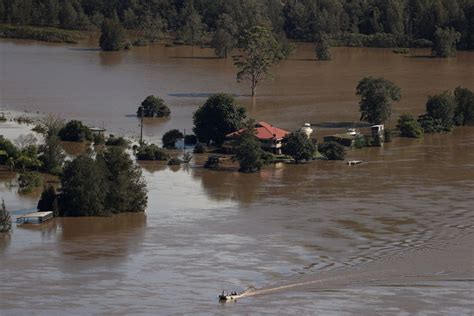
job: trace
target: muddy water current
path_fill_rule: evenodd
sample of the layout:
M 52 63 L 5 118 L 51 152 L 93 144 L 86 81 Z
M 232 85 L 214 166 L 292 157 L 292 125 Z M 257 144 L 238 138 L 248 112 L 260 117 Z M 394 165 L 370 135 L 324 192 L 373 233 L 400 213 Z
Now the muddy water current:
M 158 163 L 142 164 L 149 191 L 149 206 L 145 215 L 126 214 L 109 218 L 60 218 L 39 227 L 16 226 L 9 237 L 0 237 L 0 315 L 42 314 L 80 315 L 89 314 L 244 314 L 403 315 L 413 314 L 472 315 L 474 295 L 474 128 L 457 128 L 451 133 L 427 136 L 420 140 L 396 138 L 382 148 L 351 150 L 348 157 L 363 160 L 363 164 L 349 168 L 344 162 L 319 161 L 305 165 L 275 165 L 255 174 L 210 171 L 200 168 L 203 158 L 197 155 L 191 167 L 172 168 Z M 131 117 L 140 99 L 151 93 L 160 95 L 171 105 L 171 119 L 147 122 L 146 131 L 148 139 L 159 139 L 162 132 L 173 127 L 190 129 L 192 113 L 209 93 L 220 91 L 233 92 L 255 118 L 269 121 L 292 130 L 307 121 L 314 124 L 317 135 L 339 132 L 358 119 L 354 86 L 364 75 L 382 75 L 402 86 L 403 98 L 395 107 L 395 116 L 406 111 L 422 113 L 427 95 L 460 85 L 474 89 L 474 53 L 460 53 L 456 59 L 441 60 L 422 57 L 428 52 L 416 51 L 417 57 L 403 57 L 382 49 L 334 49 L 331 63 L 319 63 L 312 60 L 312 47 L 302 45 L 292 58 L 277 68 L 275 81 L 260 87 L 257 104 L 250 105 L 245 85 L 234 82 L 232 61 L 213 60 L 211 51 L 188 47 L 168 48 L 161 46 L 141 48 L 129 52 L 106 54 L 87 48 L 8 41 L 1 41 L 1 103 L 10 109 L 60 113 L 67 118 L 79 118 L 92 125 L 105 125 L 112 133 L 136 134 L 137 118 Z M 24 196 L 17 193 L 13 174 L 0 170 L 0 193 L 14 217 L 36 206 L 39 191 Z M 241 291 L 250 288 L 246 297 L 234 303 L 218 304 L 216 296 L 222 289 Z M 12 137 L 28 128 L 0 123 L 0 132 Z

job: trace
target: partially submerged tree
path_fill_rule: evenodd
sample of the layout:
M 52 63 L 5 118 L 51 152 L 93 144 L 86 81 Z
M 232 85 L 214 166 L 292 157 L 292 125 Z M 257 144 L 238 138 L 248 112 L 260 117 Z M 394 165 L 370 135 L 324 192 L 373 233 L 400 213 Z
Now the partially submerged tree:
M 32 191 L 36 188 L 41 186 L 43 180 L 42 175 L 38 172 L 22 172 L 19 174 L 18 183 L 18 187 L 19 187 L 18 191 L 21 193 L 28 193 Z
M 2 204 L 0 210 L 0 233 L 6 233 L 10 231 L 12 226 L 11 216 L 10 215 L 5 206 L 5 203 L 3 199 L 2 200 Z
M 100 48 L 104 51 L 118 51 L 123 49 L 125 41 L 123 28 L 119 21 L 112 19 L 105 19 L 102 24 L 101 29 L 101 35 L 99 41 Z
M 298 131 L 297 132 L 293 132 L 284 137 L 282 143 L 282 153 L 291 156 L 295 161 L 296 164 L 302 161 L 307 161 L 312 160 L 316 151 L 316 148 L 311 139 L 309 139 L 305 133 Z
M 153 95 L 150 95 L 143 101 L 137 111 L 137 117 L 143 116 L 146 117 L 166 117 L 170 115 L 170 110 L 164 102 L 164 100 L 160 98 Z
M 154 161 L 156 160 L 161 161 L 165 161 L 169 159 L 169 154 L 163 149 L 154 144 L 143 144 L 137 149 L 136 156 L 137 160 L 150 161 Z
M 80 142 L 88 140 L 92 140 L 92 135 L 88 127 L 85 126 L 81 121 L 75 120 L 71 120 L 63 127 L 59 130 L 58 134 L 59 138 L 63 141 Z
M 406 137 L 415 138 L 419 138 L 423 137 L 423 129 L 417 120 L 410 114 L 402 114 L 399 118 L 397 128 L 399 128 L 401 136 Z
M 227 58 L 228 54 L 232 51 L 237 44 L 237 39 L 238 28 L 231 16 L 223 12 L 219 17 L 216 23 L 216 30 L 214 33 L 211 43 L 211 45 L 215 50 L 216 55 L 220 58 Z
M 466 88 L 458 87 L 454 91 L 455 102 L 454 119 L 456 125 L 461 126 L 474 126 L 474 92 Z
M 162 139 L 163 147 L 168 148 L 175 148 L 175 144 L 177 140 L 181 139 L 185 136 L 180 131 L 176 129 L 172 129 L 164 134 L 162 137 Z
M 244 56 L 238 56 L 235 64 L 238 68 L 237 81 L 246 81 L 250 83 L 252 97 L 256 96 L 256 88 L 261 81 L 272 78 L 271 68 L 280 60 L 283 58 L 281 47 L 273 34 L 266 28 L 262 26 L 254 26 L 249 30 L 244 32 L 243 37 L 242 35 L 240 46 L 244 52 Z
M 331 141 L 332 142 L 327 142 L 319 144 L 318 146 L 318 150 L 326 159 L 331 160 L 344 160 L 346 152 L 345 147 L 337 142 Z
M 447 91 L 445 91 L 442 93 L 434 96 L 430 96 L 426 104 L 426 114 L 434 120 L 438 120 L 445 131 L 450 131 L 454 123 L 454 118 L 455 100 L 453 95 Z
M 238 171 L 245 173 L 250 173 L 259 171 L 262 167 L 266 165 L 272 160 L 273 156 L 269 153 L 264 151 L 261 147 L 261 143 L 255 135 L 255 128 L 254 130 L 255 123 L 253 120 L 249 120 L 246 131 L 242 133 L 239 138 L 235 141 L 234 148 L 235 155 L 234 160 L 239 162 L 240 167 Z
M 360 120 L 369 122 L 371 124 L 381 124 L 390 118 L 392 111 L 391 107 L 393 101 L 399 101 L 401 98 L 401 91 L 399 87 L 394 84 L 394 83 L 383 78 L 366 77 L 359 82 L 356 93 L 360 98 L 359 104 L 360 108 L 361 116 Z
M 452 28 L 445 28 L 445 29 L 438 27 L 434 34 L 434 38 L 432 50 L 432 55 L 436 57 L 440 57 L 445 58 L 454 56 L 456 53 L 456 46 L 458 42 L 459 42 L 461 38 L 461 34 Z
M 202 106 L 198 108 L 193 117 L 194 125 L 193 131 L 198 138 L 199 142 L 210 144 L 211 142 L 217 145 L 221 145 L 223 143 L 226 134 L 233 132 L 243 127 L 246 116 L 246 112 L 244 108 L 237 105 L 234 98 L 231 95 L 220 93 L 210 96 L 208 99 Z
M 327 61 L 331 59 L 330 47 L 329 42 L 328 36 L 326 34 L 318 33 L 315 39 L 315 51 L 317 60 L 323 61 Z

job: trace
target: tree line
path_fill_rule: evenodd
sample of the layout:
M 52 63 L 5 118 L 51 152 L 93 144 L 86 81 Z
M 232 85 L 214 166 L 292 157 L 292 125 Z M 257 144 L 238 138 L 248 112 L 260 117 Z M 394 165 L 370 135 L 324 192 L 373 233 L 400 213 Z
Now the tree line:
M 236 41 L 243 32 L 255 26 L 265 26 L 276 34 L 297 40 L 314 41 L 318 34 L 327 34 L 334 40 L 344 45 L 381 45 L 387 42 L 392 42 L 397 46 L 423 44 L 422 40 L 433 41 L 437 28 L 451 28 L 460 34 L 458 49 L 474 49 L 474 2 L 470 0 L 280 0 L 157 0 L 150 1 L 98 0 L 0 0 L 0 22 L 19 25 L 50 26 L 71 29 L 95 29 L 100 28 L 105 19 L 112 19 L 119 22 L 125 29 L 142 30 L 151 38 L 155 38 L 162 32 L 171 33 L 184 42 L 197 43 L 205 41 L 226 42 L 219 54 L 225 55 L 227 46 L 236 45 Z

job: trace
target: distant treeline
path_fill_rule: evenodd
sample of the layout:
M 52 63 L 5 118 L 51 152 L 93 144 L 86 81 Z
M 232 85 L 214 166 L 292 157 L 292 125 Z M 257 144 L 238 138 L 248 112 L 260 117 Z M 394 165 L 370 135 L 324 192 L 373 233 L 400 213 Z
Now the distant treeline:
M 172 34 L 183 41 L 201 42 L 211 38 L 210 33 L 216 32 L 220 28 L 232 29 L 235 36 L 257 24 L 266 25 L 277 34 L 282 34 L 291 39 L 313 41 L 317 33 L 326 33 L 331 37 L 335 44 L 357 46 L 392 46 L 415 45 L 433 40 L 433 35 L 437 27 L 452 27 L 462 35 L 457 48 L 466 49 L 474 49 L 474 0 L 468 0 L 0 0 L 0 22 L 19 25 L 50 26 L 71 29 L 97 29 L 105 18 L 115 18 L 127 29 L 150 29 Z

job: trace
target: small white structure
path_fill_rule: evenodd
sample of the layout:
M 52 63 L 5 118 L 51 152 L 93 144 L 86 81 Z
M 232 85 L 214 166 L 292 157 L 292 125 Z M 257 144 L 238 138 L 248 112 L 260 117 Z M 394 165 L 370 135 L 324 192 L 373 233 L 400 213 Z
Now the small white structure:
M 347 130 L 346 134 L 352 136 L 356 136 L 360 134 L 355 128 L 351 128 L 347 129 Z
M 47 212 L 35 212 L 26 214 L 19 216 L 16 220 L 18 224 L 40 224 L 45 222 L 53 218 L 53 212 L 49 211 Z
M 311 125 L 310 123 L 305 123 L 300 129 L 301 132 L 305 134 L 308 138 L 310 138 L 313 132 L 313 128 L 312 130 Z
M 371 130 L 372 136 L 375 140 L 377 138 L 380 139 L 383 143 L 384 137 L 384 125 L 373 125 L 372 127 L 371 125 Z

